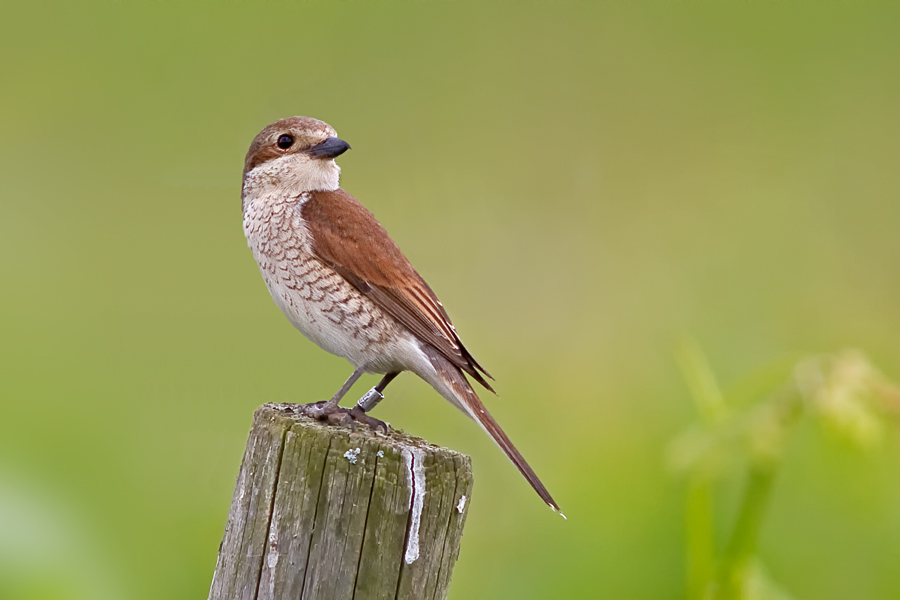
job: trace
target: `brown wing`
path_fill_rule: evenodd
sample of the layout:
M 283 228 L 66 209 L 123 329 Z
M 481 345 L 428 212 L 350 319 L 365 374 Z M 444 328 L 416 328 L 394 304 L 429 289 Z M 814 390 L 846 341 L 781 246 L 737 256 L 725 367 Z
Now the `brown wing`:
M 330 266 L 361 292 L 405 326 L 422 341 L 428 343 L 453 364 L 468 373 L 488 390 L 494 391 L 481 374 L 491 377 L 464 347 L 438 298 L 412 266 L 375 217 L 357 200 L 342 189 L 326 192 L 318 191 L 310 193 L 310 198 L 302 204 L 301 215 L 312 236 L 314 253 L 321 261 Z

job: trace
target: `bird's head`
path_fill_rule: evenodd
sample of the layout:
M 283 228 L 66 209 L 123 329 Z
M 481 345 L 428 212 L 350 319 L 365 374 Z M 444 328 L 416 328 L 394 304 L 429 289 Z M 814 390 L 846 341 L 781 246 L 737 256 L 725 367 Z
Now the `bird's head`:
M 334 129 L 325 122 L 309 117 L 292 117 L 280 120 L 265 127 L 254 139 L 246 156 L 243 177 L 243 196 L 246 201 L 247 194 L 259 194 L 282 188 L 287 192 L 322 191 L 333 190 L 339 187 L 340 170 L 333 159 L 351 148 L 348 143 L 338 138 Z

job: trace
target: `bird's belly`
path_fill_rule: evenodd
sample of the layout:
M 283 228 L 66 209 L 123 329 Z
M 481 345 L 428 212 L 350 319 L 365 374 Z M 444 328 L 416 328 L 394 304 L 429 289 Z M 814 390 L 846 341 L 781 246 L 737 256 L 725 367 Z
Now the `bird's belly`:
M 260 269 L 272 298 L 288 319 L 304 336 L 326 351 L 345 358 L 353 365 L 374 373 L 383 373 L 406 369 L 406 356 L 411 352 L 418 353 L 418 349 L 410 346 L 415 342 L 407 332 L 339 275 L 314 259 L 303 262 L 296 261 L 286 264 L 274 263 L 270 269 Z

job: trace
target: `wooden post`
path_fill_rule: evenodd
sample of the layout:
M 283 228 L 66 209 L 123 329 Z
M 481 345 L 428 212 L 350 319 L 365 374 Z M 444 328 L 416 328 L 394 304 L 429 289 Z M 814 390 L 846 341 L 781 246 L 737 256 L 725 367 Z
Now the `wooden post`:
M 208 599 L 217 600 L 442 599 L 446 597 L 452 569 L 456 561 L 473 482 L 470 457 L 395 431 L 385 436 L 360 425 L 356 430 L 325 425 L 298 415 L 293 404 L 265 404 L 256 411 L 233 498 Z

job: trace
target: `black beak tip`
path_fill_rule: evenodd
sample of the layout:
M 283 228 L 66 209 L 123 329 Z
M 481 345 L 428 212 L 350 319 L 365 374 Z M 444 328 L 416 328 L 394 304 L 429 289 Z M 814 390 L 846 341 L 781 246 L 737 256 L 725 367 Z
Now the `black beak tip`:
M 315 158 L 321 158 L 332 159 L 342 154 L 351 148 L 347 142 L 336 137 L 329 137 L 324 141 L 309 149 L 308 154 Z

